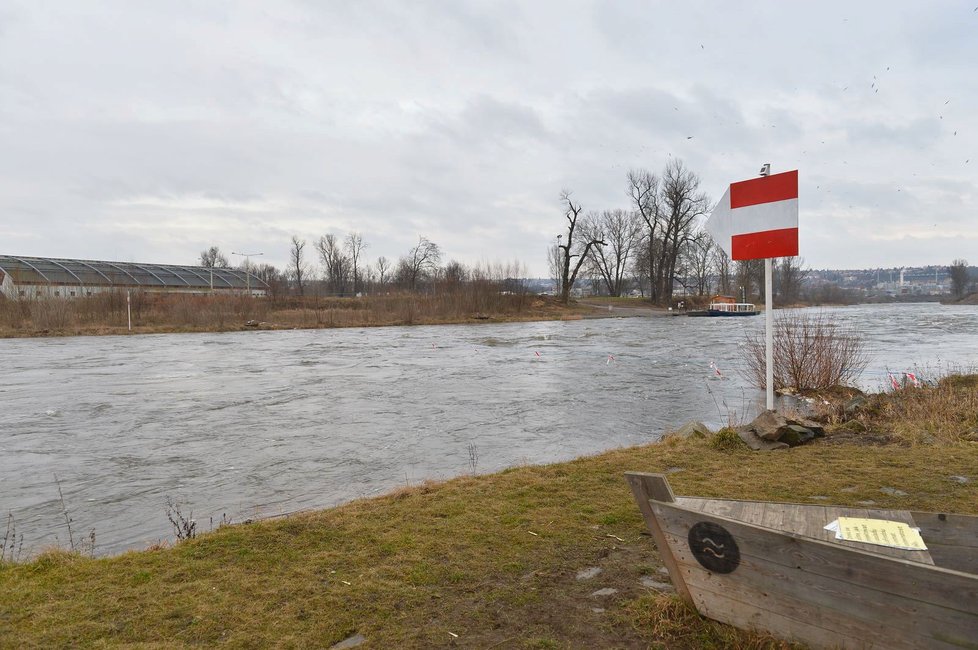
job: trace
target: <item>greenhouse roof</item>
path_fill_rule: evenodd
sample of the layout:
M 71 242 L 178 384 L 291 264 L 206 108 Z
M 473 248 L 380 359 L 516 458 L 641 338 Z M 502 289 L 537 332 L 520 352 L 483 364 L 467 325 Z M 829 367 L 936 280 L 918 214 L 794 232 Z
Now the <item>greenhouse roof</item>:
M 114 286 L 181 289 L 248 289 L 250 276 L 250 289 L 266 290 L 267 284 L 254 275 L 237 269 L 171 265 L 27 257 L 0 255 L 0 280 L 3 274 L 8 275 L 15 284 L 87 286 Z

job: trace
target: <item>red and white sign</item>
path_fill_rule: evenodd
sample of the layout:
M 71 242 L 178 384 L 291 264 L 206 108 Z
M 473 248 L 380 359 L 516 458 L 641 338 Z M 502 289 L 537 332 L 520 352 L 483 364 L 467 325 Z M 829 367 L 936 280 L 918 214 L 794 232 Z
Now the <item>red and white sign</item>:
M 718 244 L 735 260 L 743 260 L 798 256 L 798 171 L 795 170 L 731 184 L 707 221 L 706 228 Z

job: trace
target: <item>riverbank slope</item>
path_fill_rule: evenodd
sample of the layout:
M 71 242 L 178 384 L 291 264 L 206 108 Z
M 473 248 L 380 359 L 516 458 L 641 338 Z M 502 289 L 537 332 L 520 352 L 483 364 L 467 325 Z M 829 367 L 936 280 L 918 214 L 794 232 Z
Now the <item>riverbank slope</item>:
M 679 648 L 784 647 L 778 642 L 703 620 L 680 605 L 622 476 L 628 470 L 668 473 L 677 494 L 787 501 L 978 513 L 978 442 L 974 442 L 977 377 L 955 377 L 934 386 L 871 397 L 855 411 L 828 410 L 829 435 L 813 444 L 767 454 L 749 452 L 734 436 L 676 439 L 547 466 L 520 467 L 494 474 L 410 487 L 387 495 L 283 519 L 227 526 L 175 545 L 96 560 L 55 550 L 24 564 L 0 563 L 0 644 L 21 647 L 110 644 L 146 644 L 167 647 L 227 642 L 252 646 L 327 647 L 347 639 L 366 639 L 365 647 L 644 647 L 660 643 Z

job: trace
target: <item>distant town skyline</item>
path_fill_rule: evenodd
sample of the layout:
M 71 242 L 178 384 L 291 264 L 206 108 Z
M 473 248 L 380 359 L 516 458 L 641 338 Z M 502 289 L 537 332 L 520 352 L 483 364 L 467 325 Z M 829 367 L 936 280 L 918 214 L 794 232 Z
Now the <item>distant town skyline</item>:
M 703 190 L 717 201 L 728 183 L 754 176 L 762 163 L 800 171 L 800 254 L 811 269 L 865 269 L 949 264 L 959 257 L 978 263 L 978 131 L 972 126 L 978 103 L 972 68 L 978 57 L 978 10 L 962 3 L 675 4 L 635 2 L 274 3 L 143 4 L 123 2 L 46 3 L 0 0 L 0 254 L 193 265 L 202 250 L 216 244 L 225 252 L 264 252 L 257 260 L 285 268 L 292 234 L 313 242 L 323 234 L 363 233 L 366 261 L 403 256 L 422 235 L 439 244 L 447 260 L 523 262 L 530 277 L 547 277 L 546 251 L 565 227 L 558 195 L 566 188 L 588 210 L 627 208 L 626 172 L 637 167 L 657 171 L 677 157 L 700 176 Z

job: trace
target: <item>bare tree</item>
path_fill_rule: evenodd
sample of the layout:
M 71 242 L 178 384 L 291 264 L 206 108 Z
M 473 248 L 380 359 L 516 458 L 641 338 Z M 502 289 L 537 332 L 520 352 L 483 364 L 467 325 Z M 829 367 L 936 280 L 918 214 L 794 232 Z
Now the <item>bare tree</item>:
M 685 266 L 692 280 L 692 287 L 700 297 L 710 292 L 710 278 L 712 274 L 716 245 L 711 236 L 706 231 L 701 231 L 691 239 L 683 254 L 685 261 Z
M 360 290 L 360 279 L 359 264 L 364 250 L 367 246 L 359 232 L 351 232 L 347 237 L 345 241 L 345 246 L 350 262 L 353 280 L 353 292 L 355 296 Z
M 451 260 L 445 267 L 443 274 L 444 279 L 447 284 L 454 285 L 459 285 L 467 281 L 469 273 L 465 266 L 456 260 Z
M 561 295 L 562 264 L 562 252 L 559 246 L 559 242 L 563 235 L 560 235 L 557 243 L 547 249 L 547 256 L 548 268 L 553 282 L 555 295 Z
M 383 256 L 381 256 L 377 259 L 376 266 L 379 284 L 383 286 L 386 284 L 390 277 L 392 269 L 390 260 Z
M 330 233 L 320 237 L 316 245 L 324 273 L 324 278 L 329 292 L 340 296 L 345 293 L 347 279 L 349 275 L 350 260 L 343 252 L 339 241 L 335 235 Z
M 681 252 L 692 236 L 694 227 L 698 219 L 706 215 L 709 208 L 709 201 L 706 195 L 699 190 L 700 181 L 698 176 L 687 168 L 681 160 L 674 159 L 667 164 L 663 174 L 661 193 L 661 200 L 663 220 L 661 224 L 662 244 L 659 253 L 656 296 L 662 305 L 671 302 L 673 281 L 676 275 L 676 264 Z
M 731 265 L 732 261 L 725 251 L 719 246 L 715 245 L 712 252 L 712 267 L 717 279 L 717 291 L 722 295 L 730 296 L 733 291 L 732 272 Z
M 646 230 L 642 245 L 642 250 L 638 256 L 638 262 L 639 277 L 648 277 L 649 297 L 652 301 L 656 301 L 655 262 L 658 257 L 656 251 L 659 234 L 660 211 L 659 198 L 659 178 L 647 170 L 633 170 L 628 173 L 628 193 L 634 209 L 646 226 Z
M 268 295 L 273 298 L 278 296 L 282 293 L 284 286 L 284 275 L 273 265 L 264 263 L 256 265 L 252 269 L 252 274 L 264 282 L 268 287 Z
M 635 214 L 619 209 L 587 214 L 581 226 L 581 232 L 586 239 L 605 242 L 605 246 L 595 246 L 590 249 L 590 260 L 595 274 L 604 284 L 609 294 L 616 297 L 622 295 L 629 266 L 629 261 L 641 239 L 641 225 Z
M 303 295 L 304 291 L 304 283 L 307 272 L 307 266 L 304 260 L 304 249 L 306 245 L 305 240 L 300 240 L 297 236 L 293 235 L 291 242 L 290 255 L 290 266 L 288 272 L 295 284 L 299 295 Z
M 803 268 L 804 260 L 799 257 L 785 257 L 773 262 L 773 297 L 775 304 L 780 306 L 793 304 L 799 301 L 802 283 L 809 272 Z
M 949 271 L 952 290 L 952 294 L 958 298 L 964 296 L 969 284 L 969 273 L 968 262 L 963 259 L 955 259 L 949 267 Z
M 692 237 L 696 221 L 706 214 L 709 207 L 708 197 L 699 190 L 700 181 L 698 176 L 686 167 L 682 161 L 674 159 L 665 166 L 661 179 L 649 172 L 642 170 L 630 172 L 628 191 L 636 211 L 641 217 L 647 228 L 645 244 L 649 249 L 650 290 L 652 299 L 660 304 L 668 304 L 671 300 L 677 265 L 681 253 Z
M 569 191 L 563 190 L 560 196 L 560 201 L 566 204 L 565 217 L 567 221 L 567 236 L 563 243 L 559 243 L 558 247 L 562 253 L 560 257 L 561 273 L 561 300 L 564 304 L 568 303 L 571 290 L 576 281 L 581 267 L 588 258 L 590 252 L 593 247 L 605 245 L 605 241 L 590 239 L 584 233 L 580 233 L 579 243 L 575 244 L 574 238 L 582 208 L 581 204 L 574 204 Z M 574 258 L 578 259 L 571 272 L 571 262 Z
M 417 289 L 418 282 L 435 271 L 441 259 L 441 251 L 438 245 L 421 235 L 417 244 L 409 251 L 408 255 L 400 260 L 398 274 L 405 283 L 413 290 Z
M 753 260 L 740 260 L 735 263 L 736 268 L 735 273 L 736 287 L 740 292 L 737 296 L 738 300 L 750 299 L 755 297 L 759 300 L 763 300 L 764 296 L 764 259 L 755 259 Z
M 216 245 L 211 247 L 200 252 L 200 266 L 207 268 L 223 268 L 229 266 L 228 260 Z

